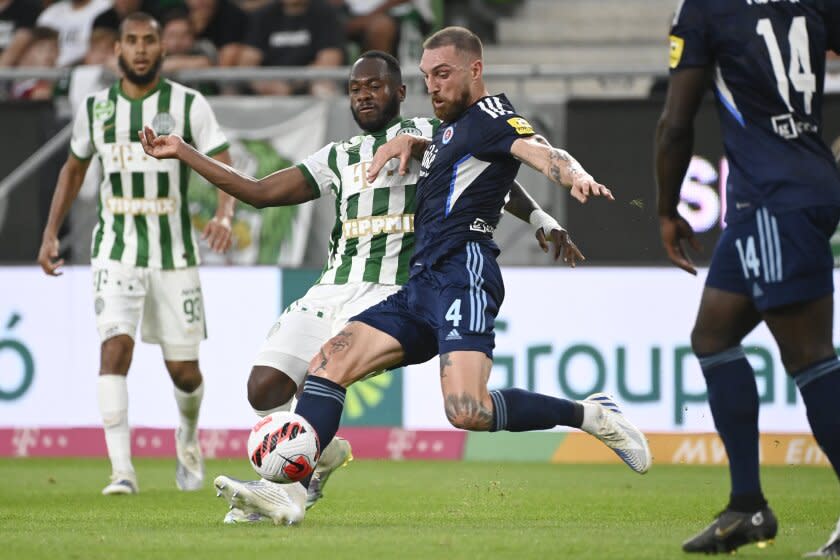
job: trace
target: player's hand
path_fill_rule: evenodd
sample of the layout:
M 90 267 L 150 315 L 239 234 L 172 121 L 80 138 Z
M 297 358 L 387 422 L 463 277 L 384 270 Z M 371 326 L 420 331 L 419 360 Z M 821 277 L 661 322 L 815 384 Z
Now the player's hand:
M 226 216 L 214 216 L 207 224 L 202 233 L 201 238 L 207 241 L 212 251 L 221 254 L 226 252 L 231 246 L 232 242 L 231 229 L 231 219 Z
M 574 176 L 570 192 L 571 196 L 581 203 L 585 203 L 590 196 L 597 196 L 606 198 L 609 200 L 614 201 L 613 195 L 610 189 L 596 181 L 592 176 L 587 173 L 578 173 Z
M 173 134 L 161 136 L 156 135 L 154 131 L 149 126 L 145 126 L 138 134 L 144 151 L 149 155 L 157 159 L 177 158 L 177 151 L 180 145 L 184 141 L 178 136 Z
M 660 229 L 663 246 L 671 262 L 680 268 L 694 275 L 697 273 L 695 268 L 691 260 L 686 253 L 683 241 L 687 241 L 694 251 L 698 252 L 702 252 L 702 246 L 694 235 L 694 231 L 688 222 L 678 215 L 674 217 L 660 217 Z
M 59 276 L 63 273 L 59 268 L 65 264 L 63 259 L 58 258 L 59 250 L 59 242 L 56 236 L 45 236 L 40 247 L 38 255 L 38 262 L 45 273 L 51 276 Z
M 382 169 L 391 159 L 398 158 L 399 162 L 398 174 L 402 176 L 408 172 L 411 158 L 414 150 L 418 148 L 421 144 L 424 146 L 428 145 L 428 140 L 408 134 L 403 134 L 396 137 L 379 147 L 367 169 L 367 182 L 371 183 L 375 180 Z
M 536 232 L 536 238 L 544 253 L 548 253 L 550 248 L 549 243 L 553 246 L 553 258 L 556 262 L 562 255 L 563 262 L 574 268 L 577 262 L 586 260 L 566 230 L 561 228 L 555 228 L 551 230 L 547 239 L 545 234 L 543 228 L 538 228 Z

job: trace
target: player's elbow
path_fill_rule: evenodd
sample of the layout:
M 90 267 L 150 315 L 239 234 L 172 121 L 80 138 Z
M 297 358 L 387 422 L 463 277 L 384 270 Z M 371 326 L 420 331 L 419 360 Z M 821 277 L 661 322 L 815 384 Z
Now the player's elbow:
M 693 126 L 691 122 L 687 122 L 671 118 L 667 115 L 663 115 L 658 122 L 656 130 L 656 139 L 658 144 L 663 145 L 671 144 L 682 141 L 689 140 L 693 137 Z

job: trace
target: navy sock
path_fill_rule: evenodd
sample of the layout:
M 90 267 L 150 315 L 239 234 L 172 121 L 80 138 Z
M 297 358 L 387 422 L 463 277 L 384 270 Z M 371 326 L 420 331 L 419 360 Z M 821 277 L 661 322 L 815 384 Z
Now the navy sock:
M 306 380 L 302 394 L 295 408 L 295 412 L 307 420 L 312 426 L 318 436 L 319 444 L 319 452 L 326 448 L 337 432 L 342 414 L 346 390 L 341 386 L 325 378 L 313 376 L 309 376 Z M 308 488 L 310 478 L 302 482 Z
M 840 362 L 835 356 L 831 359 L 821 362 L 792 375 L 798 386 L 807 410 L 807 416 L 815 438 L 832 465 L 839 479 L 840 477 L 840 417 L 837 413 L 835 408 L 840 397 Z
M 756 511 L 766 506 L 760 484 L 759 469 L 758 394 L 754 372 L 745 355 L 742 347 L 738 346 L 716 354 L 698 357 L 706 382 L 709 403 L 716 427 L 727 451 L 731 481 L 731 494 L 729 508 L 738 511 Z
M 583 420 L 583 406 L 576 402 L 552 397 L 519 389 L 490 390 L 491 398 L 493 402 L 493 426 L 491 431 L 499 431 L 503 430 L 515 432 L 549 429 L 559 425 L 569 426 L 579 428 Z

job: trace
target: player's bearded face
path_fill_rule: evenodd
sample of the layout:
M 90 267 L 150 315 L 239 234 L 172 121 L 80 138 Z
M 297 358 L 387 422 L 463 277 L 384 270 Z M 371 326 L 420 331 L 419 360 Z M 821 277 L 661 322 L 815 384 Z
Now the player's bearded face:
M 392 91 L 389 97 L 383 100 L 379 100 L 374 98 L 366 101 L 354 102 L 351 108 L 352 115 L 358 126 L 367 132 L 374 132 L 382 129 L 399 113 L 400 101 L 396 91 Z
M 155 80 L 160 70 L 163 59 L 163 55 L 158 55 L 154 61 L 140 65 L 141 70 L 137 70 L 137 65 L 131 65 L 122 54 L 118 58 L 118 64 L 126 79 L 131 82 L 138 85 L 145 85 Z
M 157 79 L 163 60 L 163 55 L 160 32 L 156 25 L 145 22 L 130 21 L 126 25 L 117 46 L 118 64 L 126 80 L 137 85 L 146 85 Z
M 469 108 L 470 94 L 468 85 L 464 84 L 463 88 L 452 88 L 453 91 L 442 91 L 432 94 L 432 99 L 433 109 L 436 117 L 445 122 L 451 122 L 455 120 Z

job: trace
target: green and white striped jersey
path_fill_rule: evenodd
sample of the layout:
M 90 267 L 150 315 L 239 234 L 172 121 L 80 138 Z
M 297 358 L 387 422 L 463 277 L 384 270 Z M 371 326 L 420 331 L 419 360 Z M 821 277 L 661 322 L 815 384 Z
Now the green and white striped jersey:
M 170 269 L 194 266 L 200 262 L 186 198 L 190 168 L 174 159 L 158 160 L 146 155 L 138 138 L 138 133 L 144 125 L 149 125 L 159 134 L 178 134 L 204 154 L 213 155 L 227 149 L 228 143 L 206 99 L 196 91 L 171 81 L 162 79 L 157 87 L 140 99 L 130 99 L 122 91 L 119 81 L 111 87 L 88 96 L 80 108 L 74 121 L 71 145 L 71 153 L 82 161 L 97 155 L 101 160 L 103 176 L 99 192 L 98 221 L 94 229 L 92 243 L 92 261 L 112 260 L 139 267 Z
M 419 162 L 412 160 L 409 171 L 405 176 L 399 176 L 397 160 L 390 161 L 371 185 L 366 179 L 367 169 L 378 147 L 400 134 L 413 134 L 431 138 L 439 125 L 439 120 L 424 118 L 403 119 L 399 117 L 381 131 L 353 137 L 343 142 L 329 144 L 297 165 L 319 197 L 331 192 L 336 198 L 336 219 L 329 246 L 329 258 L 318 283 L 325 284 L 343 284 L 351 282 L 370 282 L 393 285 L 406 283 L 409 275 L 409 263 L 414 247 L 414 216 L 416 201 L 416 186 L 420 169 Z

